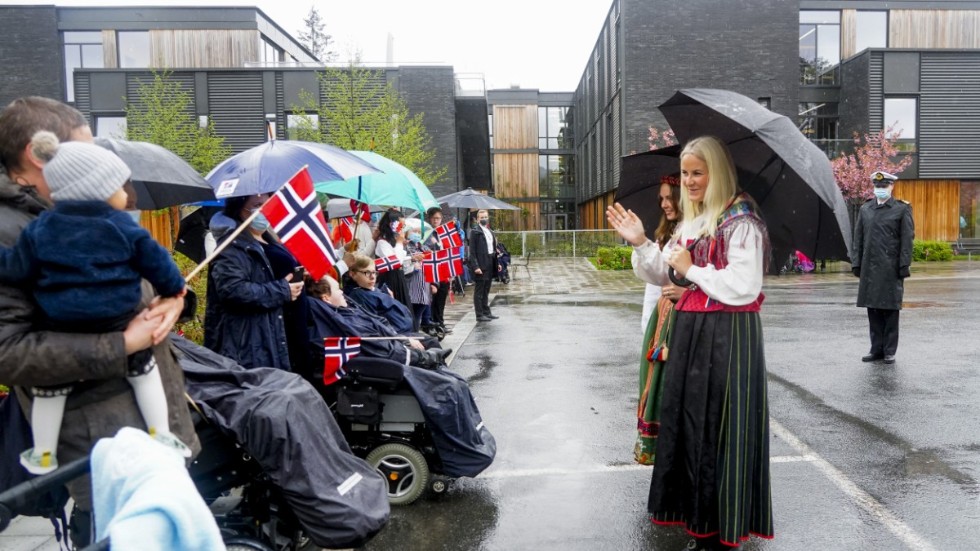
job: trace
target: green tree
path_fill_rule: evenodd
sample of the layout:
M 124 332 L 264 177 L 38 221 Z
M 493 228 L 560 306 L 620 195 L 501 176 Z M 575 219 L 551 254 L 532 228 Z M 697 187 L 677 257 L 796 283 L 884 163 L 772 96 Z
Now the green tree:
M 382 71 L 369 69 L 352 62 L 345 68 L 327 68 L 318 73 L 323 102 L 314 93 L 301 92 L 300 105 L 290 106 L 294 115 L 317 113 L 318 117 L 297 117 L 295 129 L 296 137 L 303 140 L 328 143 L 347 150 L 370 150 L 396 161 L 412 171 L 429 186 L 446 175 L 447 169 L 436 164 L 436 153 L 424 124 L 424 113 L 410 115 L 406 103 L 386 80 Z
M 142 82 L 137 89 L 137 98 L 129 98 L 126 108 L 127 139 L 154 143 L 172 151 L 191 165 L 201 174 L 205 174 L 230 155 L 231 149 L 224 144 L 224 138 L 215 133 L 213 120 L 208 120 L 207 126 L 201 127 L 194 113 L 191 93 L 172 77 L 169 71 L 155 72 L 152 82 Z
M 303 28 L 298 32 L 297 39 L 318 59 L 325 62 L 333 61 L 337 54 L 331 48 L 332 36 L 326 33 L 324 29 L 324 23 L 322 18 L 315 6 L 311 6 L 310 12 L 303 22 Z

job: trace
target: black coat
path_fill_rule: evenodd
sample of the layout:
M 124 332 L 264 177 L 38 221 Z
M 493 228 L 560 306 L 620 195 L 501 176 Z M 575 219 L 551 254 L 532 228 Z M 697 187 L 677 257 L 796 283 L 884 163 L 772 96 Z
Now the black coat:
M 290 364 L 282 308 L 290 299 L 290 290 L 285 280 L 276 278 L 261 245 L 246 231 L 236 237 L 234 242 L 218 255 L 209 266 L 204 344 L 208 348 L 235 361 L 245 367 L 272 367 L 289 370 Z
M 496 236 L 493 237 L 493 243 L 489 248 L 482 228 L 478 226 L 474 226 L 470 230 L 468 238 L 468 256 L 467 260 L 471 275 L 475 279 L 487 279 L 491 278 L 495 275 L 497 267 Z M 481 269 L 482 275 L 475 274 L 477 268 Z
M 861 307 L 894 310 L 900 310 L 903 298 L 903 275 L 907 275 L 911 263 L 914 234 L 914 226 L 911 207 L 907 203 L 891 198 L 879 206 L 874 198 L 861 206 L 854 233 L 852 267 L 860 269 L 860 279 L 857 306 Z

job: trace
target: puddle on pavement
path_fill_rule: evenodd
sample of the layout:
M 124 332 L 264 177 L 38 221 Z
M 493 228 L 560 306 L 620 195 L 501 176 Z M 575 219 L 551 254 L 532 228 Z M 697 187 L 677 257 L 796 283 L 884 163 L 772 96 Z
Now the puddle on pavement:
M 919 302 L 902 302 L 902 308 L 908 309 L 923 308 L 941 307 L 950 306 L 946 303 L 936 302 L 921 301 Z

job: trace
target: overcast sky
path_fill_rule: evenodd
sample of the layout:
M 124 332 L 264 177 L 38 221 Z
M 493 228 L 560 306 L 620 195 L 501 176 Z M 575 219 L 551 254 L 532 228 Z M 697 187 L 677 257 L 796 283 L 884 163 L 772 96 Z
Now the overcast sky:
M 483 73 L 488 88 L 504 88 L 514 85 L 546 91 L 574 91 L 611 5 L 611 0 L 494 0 L 488 3 L 463 0 L 272 0 L 235 1 L 223 0 L 161 0 L 153 1 L 131 0 L 54 0 L 57 6 L 119 6 L 150 5 L 257 6 L 294 37 L 314 3 L 326 23 L 326 32 L 333 36 L 342 60 L 350 58 L 349 52 L 359 51 L 364 62 L 385 62 L 388 32 L 394 36 L 394 63 L 443 63 L 452 65 L 457 73 Z M 51 4 L 43 1 L 0 0 L 0 4 Z

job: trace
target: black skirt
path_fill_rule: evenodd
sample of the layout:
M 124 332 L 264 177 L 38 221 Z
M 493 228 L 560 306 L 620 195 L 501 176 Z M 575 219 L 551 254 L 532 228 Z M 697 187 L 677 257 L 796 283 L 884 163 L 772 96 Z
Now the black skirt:
M 648 509 L 655 524 L 684 526 L 694 536 L 717 536 L 725 543 L 737 545 L 754 535 L 770 539 L 773 535 L 769 456 L 769 428 L 766 373 L 762 329 L 759 314 L 752 312 L 731 313 L 727 312 L 704 313 L 678 312 L 670 342 L 668 363 L 665 372 L 660 431 L 656 451 L 657 461 L 651 481 Z

